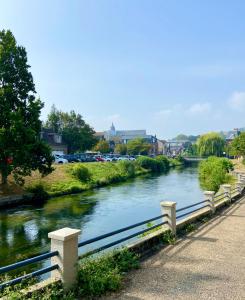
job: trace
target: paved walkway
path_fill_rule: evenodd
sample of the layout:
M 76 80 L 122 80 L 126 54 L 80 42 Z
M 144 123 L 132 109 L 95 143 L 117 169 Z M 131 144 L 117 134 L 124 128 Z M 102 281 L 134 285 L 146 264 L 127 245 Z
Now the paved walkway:
M 118 293 L 105 298 L 108 299 L 130 300 L 187 299 L 216 299 L 245 299 L 245 197 L 241 200 L 234 204 L 197 230 L 173 246 L 169 246 L 145 261 L 140 269 L 130 273 L 125 285 L 125 289 Z

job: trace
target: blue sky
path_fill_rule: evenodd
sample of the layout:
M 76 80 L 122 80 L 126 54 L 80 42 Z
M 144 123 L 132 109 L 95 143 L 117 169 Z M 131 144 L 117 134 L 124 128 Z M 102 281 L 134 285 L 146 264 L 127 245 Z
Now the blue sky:
M 245 20 L 244 16 L 245 1 L 211 0 L 159 0 L 87 0 L 1 0 L 0 19 L 0 28 L 9 29 L 14 33 L 18 43 L 26 47 L 38 94 L 46 104 L 42 114 L 44 120 L 53 103 L 62 111 L 76 110 L 98 131 L 108 129 L 113 120 L 117 129 L 147 129 L 147 133 L 156 134 L 160 138 L 170 138 L 180 133 L 197 134 L 214 130 L 224 130 L 245 126 Z

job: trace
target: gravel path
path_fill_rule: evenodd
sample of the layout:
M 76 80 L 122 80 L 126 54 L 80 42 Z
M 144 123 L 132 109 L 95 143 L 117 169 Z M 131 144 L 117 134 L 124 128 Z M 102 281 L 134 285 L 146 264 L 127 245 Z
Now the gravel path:
M 169 246 L 147 260 L 142 264 L 142 268 L 129 274 L 125 287 L 120 293 L 108 296 L 104 299 L 146 300 L 175 299 L 186 299 L 190 300 L 195 299 L 230 299 L 245 299 L 245 197 L 241 200 L 234 204 L 194 232 L 190 234 L 173 246 Z

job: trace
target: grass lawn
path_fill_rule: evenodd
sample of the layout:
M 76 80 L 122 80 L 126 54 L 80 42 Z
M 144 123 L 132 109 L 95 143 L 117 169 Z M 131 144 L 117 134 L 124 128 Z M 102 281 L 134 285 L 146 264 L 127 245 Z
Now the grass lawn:
M 119 182 L 127 180 L 129 178 L 148 173 L 149 171 L 138 166 L 133 162 L 129 163 L 134 165 L 134 174 L 129 174 L 122 164 L 109 162 L 104 163 L 98 162 L 93 163 L 82 163 L 66 164 L 54 165 L 54 171 L 46 177 L 42 177 L 38 171 L 32 172 L 32 175 L 25 177 L 25 185 L 21 187 L 15 184 L 12 176 L 10 175 L 8 179 L 8 185 L 0 185 L 0 196 L 22 194 L 30 191 L 36 193 L 40 190 L 44 191 L 50 196 L 56 196 L 80 192 L 97 187 L 107 185 L 111 183 Z M 88 169 L 92 177 L 87 181 L 81 181 L 72 175 L 72 169 L 77 165 L 82 165 Z

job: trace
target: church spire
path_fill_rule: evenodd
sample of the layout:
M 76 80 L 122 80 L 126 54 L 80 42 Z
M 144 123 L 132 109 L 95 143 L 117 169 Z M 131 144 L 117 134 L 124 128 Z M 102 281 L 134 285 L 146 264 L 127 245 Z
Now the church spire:
M 115 127 L 113 123 L 113 121 L 110 129 L 111 131 L 115 132 Z

